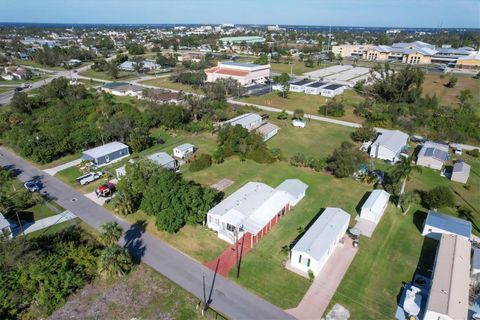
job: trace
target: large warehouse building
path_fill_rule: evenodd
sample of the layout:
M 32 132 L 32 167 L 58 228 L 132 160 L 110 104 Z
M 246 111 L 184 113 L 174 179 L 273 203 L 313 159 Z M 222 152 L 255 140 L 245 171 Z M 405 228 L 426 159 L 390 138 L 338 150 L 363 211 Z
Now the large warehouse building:
M 229 78 L 237 80 L 241 85 L 247 85 L 257 83 L 265 83 L 270 76 L 270 65 L 260 65 L 249 63 L 239 63 L 227 61 L 228 62 L 219 62 L 217 66 L 205 70 L 207 77 L 207 82 L 214 82 L 218 79 L 224 79 Z

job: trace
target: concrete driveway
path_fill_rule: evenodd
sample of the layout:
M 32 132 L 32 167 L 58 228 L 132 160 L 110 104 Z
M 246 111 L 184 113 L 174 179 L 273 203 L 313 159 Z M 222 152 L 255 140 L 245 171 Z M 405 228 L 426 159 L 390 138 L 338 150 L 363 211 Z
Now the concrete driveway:
M 77 159 L 58 166 L 52 168 L 46 169 L 43 171 L 52 176 L 53 176 L 60 171 L 76 166 L 80 164 L 82 160 L 81 159 Z
M 353 248 L 352 239 L 346 235 L 344 239 L 344 244 L 338 244 L 333 253 L 322 270 L 312 283 L 309 289 L 298 306 L 292 309 L 286 310 L 291 315 L 300 320 L 320 320 L 325 312 L 332 298 L 355 256 L 359 248 Z

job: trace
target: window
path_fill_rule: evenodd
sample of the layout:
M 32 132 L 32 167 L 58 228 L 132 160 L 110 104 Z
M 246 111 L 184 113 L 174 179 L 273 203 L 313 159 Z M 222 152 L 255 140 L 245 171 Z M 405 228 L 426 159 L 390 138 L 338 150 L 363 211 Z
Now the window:
M 302 255 L 299 255 L 299 263 L 301 263 L 302 259 Z
M 234 228 L 236 227 L 232 225 L 227 223 L 227 230 L 231 232 L 234 232 L 236 228 Z
M 108 163 L 110 161 L 109 156 L 110 155 L 106 155 L 105 157 L 105 161 Z
M 307 267 L 310 267 L 310 258 L 308 258 L 307 263 Z

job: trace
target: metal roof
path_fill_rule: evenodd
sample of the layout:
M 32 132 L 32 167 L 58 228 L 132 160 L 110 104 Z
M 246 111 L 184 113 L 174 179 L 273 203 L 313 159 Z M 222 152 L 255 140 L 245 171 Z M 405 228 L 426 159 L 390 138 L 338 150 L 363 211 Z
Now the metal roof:
M 190 150 L 191 148 L 195 148 L 195 146 L 194 145 L 189 143 L 185 143 L 185 144 L 180 145 L 174 148 L 175 149 L 176 149 L 182 152 L 186 152 Z
M 147 157 L 148 159 L 153 161 L 160 166 L 164 166 L 171 163 L 175 161 L 175 159 L 168 154 L 164 152 L 158 152 Z
M 364 204 L 363 203 L 362 209 L 365 208 L 370 209 L 375 212 L 379 212 L 380 211 L 384 208 L 386 203 L 388 203 L 390 195 L 390 194 L 385 191 L 380 189 L 377 189 L 372 191 L 372 192 Z
M 400 153 L 407 144 L 409 136 L 406 134 L 398 130 L 382 130 L 382 131 L 373 144 L 382 146 L 396 153 Z
M 304 79 L 296 82 L 291 83 L 291 85 L 303 86 L 304 85 L 315 82 L 315 80 L 308 79 Z
M 330 90 L 335 90 L 339 88 L 343 87 L 343 85 L 337 84 L 331 84 L 329 85 L 324 87 L 323 89 Z
M 425 223 L 425 227 L 430 226 L 446 231 L 450 233 L 460 235 L 470 239 L 472 226 L 471 222 L 466 220 L 455 217 L 438 212 L 433 211 L 429 211 Z
M 258 68 L 256 67 L 262 66 L 262 65 L 251 63 L 244 63 L 229 61 L 223 61 L 222 63 L 221 61 L 221 65 L 225 65 L 233 67 L 253 68 Z
M 101 146 L 84 151 L 83 154 L 87 155 L 95 159 L 112 153 L 126 148 L 128 149 L 128 146 L 122 143 L 118 142 L 114 141 L 116 142 L 111 142 Z
M 469 241 L 456 235 L 443 234 L 441 238 L 437 253 L 434 273 L 433 274 L 432 284 L 427 304 L 427 310 L 443 315 L 447 315 L 449 319 L 467 319 L 469 300 L 470 268 L 470 257 L 471 245 Z
M 297 198 L 301 195 L 305 193 L 305 192 L 308 187 L 309 186 L 301 181 L 302 180 L 296 179 L 286 179 L 278 186 L 277 186 L 276 190 L 282 190 L 290 194 L 294 197 Z
M 259 121 L 261 122 L 263 118 L 259 115 L 254 113 L 246 113 L 224 122 L 234 126 L 238 124 L 242 126 L 244 128 L 248 127 L 253 124 Z
M 339 208 L 326 208 L 324 212 L 320 216 L 295 245 L 292 250 L 303 252 L 317 260 L 321 259 L 329 249 L 331 245 L 337 238 L 339 234 L 344 232 L 344 225 L 349 223 L 350 219 L 350 215 L 346 212 Z
M 323 86 L 327 84 L 326 82 L 315 82 L 310 84 L 306 87 L 309 87 L 318 88 Z
M 469 174 L 471 169 L 470 165 L 469 165 L 463 161 L 456 161 L 453 168 L 453 172 L 459 172 Z
M 445 144 L 435 143 L 436 142 L 427 141 L 422 147 L 419 153 L 419 157 L 430 157 L 437 160 L 444 162 L 444 161 L 448 160 L 449 156 L 448 154 L 449 146 Z

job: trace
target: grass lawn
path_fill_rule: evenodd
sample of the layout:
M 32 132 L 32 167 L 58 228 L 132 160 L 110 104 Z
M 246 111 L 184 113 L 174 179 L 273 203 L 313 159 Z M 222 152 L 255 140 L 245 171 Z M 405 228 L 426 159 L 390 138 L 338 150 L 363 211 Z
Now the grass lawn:
M 293 61 L 292 64 L 284 63 L 271 63 L 271 71 L 273 72 L 290 74 L 292 70 L 293 70 L 293 74 L 297 75 L 301 75 L 304 73 L 313 71 L 318 69 L 325 68 L 329 66 L 324 64 L 319 66 L 316 65 L 312 68 L 306 67 L 303 61 Z M 293 69 L 292 68 L 293 65 Z
M 170 77 L 162 77 L 164 78 L 153 79 L 139 82 L 139 83 L 152 86 L 169 89 L 196 93 L 201 93 L 201 90 L 197 89 L 190 85 L 179 83 L 173 82 L 168 78 Z
M 276 124 L 280 127 L 279 133 L 269 140 L 267 144 L 270 149 L 274 148 L 278 148 L 282 150 L 282 154 L 288 159 L 298 152 L 302 153 L 307 156 L 322 157 L 326 157 L 337 147 L 344 141 L 349 141 L 351 132 L 355 130 L 347 127 L 311 120 L 307 120 L 307 124 L 305 128 L 295 128 L 291 123 L 291 119 L 285 120 L 279 120 L 275 118 L 275 114 L 271 114 L 269 122 Z
M 76 218 L 71 220 L 56 224 L 46 228 L 39 230 L 33 232 L 26 235 L 29 238 L 33 238 L 44 235 L 48 235 L 56 233 L 61 231 L 69 227 L 74 225 L 78 225 L 85 229 L 91 228 L 89 229 L 93 230 L 90 226 L 86 224 L 79 218 Z
M 401 291 L 403 283 L 411 281 L 415 272 L 429 275 L 428 270 L 432 268 L 436 249 L 434 241 L 425 240 L 416 225 L 421 225 L 423 221 L 424 213 L 412 211 L 404 216 L 391 204 L 374 233 L 371 239 L 361 237 L 359 251 L 336 292 L 326 312 L 330 311 L 331 307 L 336 303 L 343 305 L 350 311 L 351 319 L 393 319 L 397 304 L 397 296 Z
M 298 235 L 297 227 L 305 227 L 313 220 L 322 209 L 328 206 L 338 206 L 353 214 L 360 199 L 372 188 L 349 179 L 336 179 L 329 175 L 291 166 L 285 163 L 265 164 L 259 164 L 249 160 L 242 162 L 236 157 L 232 157 L 223 163 L 195 173 L 185 172 L 184 174 L 187 179 L 192 179 L 204 185 L 210 185 L 224 178 L 231 179 L 235 183 L 224 191 L 228 195 L 249 181 L 260 181 L 275 187 L 288 178 L 297 178 L 309 185 L 306 197 L 267 234 L 252 251 L 248 253 L 242 262 L 242 266 L 240 278 L 236 280 L 233 269 L 230 276 L 242 285 L 262 297 L 282 308 L 294 308 L 302 298 L 309 286 L 308 280 L 284 268 L 283 263 L 288 258 L 281 250 L 282 246 L 289 245 Z
M 16 60 L 16 64 L 21 65 L 29 66 L 31 67 L 50 70 L 62 71 L 67 70 L 63 67 L 58 66 L 52 67 L 43 65 L 35 61 L 31 60 Z
M 293 111 L 296 109 L 303 109 L 307 114 L 319 115 L 318 108 L 326 103 L 326 98 L 319 95 L 310 95 L 303 93 L 290 92 L 287 99 L 280 97 L 277 92 L 272 92 L 262 96 L 252 96 L 240 99 L 240 101 L 249 103 L 262 105 Z M 336 99 L 343 99 L 345 103 L 345 115 L 339 118 L 331 117 L 331 118 L 354 122 L 360 123 L 365 120 L 357 116 L 353 112 L 353 105 L 358 104 L 363 99 L 352 90 L 348 90 Z
M 98 86 L 103 84 L 103 82 L 93 81 L 95 80 L 78 79 L 77 82 L 83 84 L 86 88 L 90 88 Z
M 37 166 L 41 169 L 43 169 L 52 168 L 61 165 L 80 158 L 81 157 L 81 153 L 76 153 L 74 154 L 70 154 L 55 160 L 47 164 L 39 165 Z
M 59 178 L 59 179 L 75 188 L 82 193 L 89 193 L 95 191 L 96 188 L 102 184 L 108 181 L 107 177 L 101 178 L 95 181 L 83 186 L 75 179 L 85 174 L 80 170 L 79 166 L 75 166 L 62 170 L 55 174 L 55 177 Z M 98 171 L 106 172 L 105 171 L 106 168 L 101 168 Z
M 2 93 L 10 91 L 14 89 L 14 87 L 0 87 L 0 93 Z
M 56 215 L 57 214 L 65 210 L 62 207 L 51 201 L 48 205 L 42 202 L 33 206 L 22 211 L 18 214 L 20 219 L 26 221 L 37 221 L 41 219 Z M 11 215 L 6 215 L 6 218 L 13 219 L 11 220 L 17 221 L 16 215 L 12 213 Z
M 449 105 L 458 105 L 458 100 L 456 97 L 461 91 L 466 89 L 470 90 L 474 98 L 473 103 L 474 106 L 480 106 L 480 79 L 474 79 L 470 76 L 464 75 L 455 75 L 458 79 L 457 85 L 453 88 L 448 88 L 444 85 L 448 82 L 449 77 L 445 76 L 443 79 L 438 75 L 426 74 L 423 86 L 423 93 L 431 96 L 435 95 L 439 98 L 440 102 Z M 480 107 L 477 107 L 479 113 L 480 111 Z
M 135 79 L 139 77 L 136 73 L 131 72 L 119 71 L 117 79 L 115 79 L 110 76 L 105 72 L 99 72 L 89 69 L 88 70 L 78 73 L 82 76 L 83 76 L 91 78 L 104 80 L 111 81 L 117 81 L 130 80 Z

